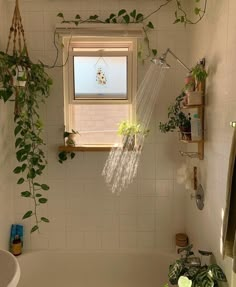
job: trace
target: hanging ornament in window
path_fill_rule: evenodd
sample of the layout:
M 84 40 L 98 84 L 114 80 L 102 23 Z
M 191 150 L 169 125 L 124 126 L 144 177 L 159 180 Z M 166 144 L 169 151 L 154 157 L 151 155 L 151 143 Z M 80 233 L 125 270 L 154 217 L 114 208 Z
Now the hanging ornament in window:
M 96 77 L 96 81 L 98 85 L 102 86 L 106 86 L 107 83 L 107 79 L 106 74 L 103 68 L 102 67 L 98 67 L 97 70 Z

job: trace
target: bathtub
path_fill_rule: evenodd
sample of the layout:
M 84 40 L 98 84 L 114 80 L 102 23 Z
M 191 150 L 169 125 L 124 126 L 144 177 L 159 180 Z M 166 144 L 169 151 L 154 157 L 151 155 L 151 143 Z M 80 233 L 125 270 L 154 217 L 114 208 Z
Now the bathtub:
M 169 264 L 173 261 L 173 256 L 169 254 L 159 253 L 131 253 L 127 254 L 119 253 L 83 253 L 63 251 L 38 251 L 24 254 L 18 257 L 21 270 L 21 276 L 18 287 L 80 287 L 161 287 L 168 281 L 167 276 Z

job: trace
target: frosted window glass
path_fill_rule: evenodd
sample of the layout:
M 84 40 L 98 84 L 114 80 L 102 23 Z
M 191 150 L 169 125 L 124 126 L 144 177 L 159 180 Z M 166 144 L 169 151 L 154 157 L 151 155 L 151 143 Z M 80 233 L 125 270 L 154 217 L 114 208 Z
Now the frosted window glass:
M 101 57 L 93 56 L 74 56 L 74 96 L 75 100 L 78 99 L 127 99 L 127 56 L 105 56 Z

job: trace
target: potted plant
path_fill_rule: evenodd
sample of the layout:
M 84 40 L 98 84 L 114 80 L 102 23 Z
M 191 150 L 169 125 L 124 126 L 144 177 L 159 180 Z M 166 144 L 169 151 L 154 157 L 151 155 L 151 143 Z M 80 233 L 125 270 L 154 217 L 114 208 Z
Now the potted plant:
M 215 287 L 219 286 L 218 282 L 227 282 L 226 276 L 221 268 L 216 263 L 208 265 L 202 265 L 200 258 L 194 256 L 194 252 L 192 250 L 193 244 L 186 247 L 179 249 L 179 253 L 185 253 L 171 265 L 170 264 L 168 276 L 170 283 L 174 285 L 178 284 L 179 287 L 203 287 L 201 286 L 208 287 Z M 208 256 L 212 254 L 211 252 L 201 251 L 199 249 L 199 253 L 203 256 Z
M 67 146 L 74 146 L 72 147 L 76 146 L 76 139 L 77 135 L 81 135 L 80 134 L 79 132 L 72 129 L 72 131 L 70 132 L 66 132 L 65 130 L 64 134 L 64 138 L 67 138 L 66 143 Z
M 52 85 L 52 81 L 45 71 L 42 63 L 36 64 L 31 61 L 25 48 L 20 52 L 14 50 L 12 56 L 0 50 L 0 99 L 5 102 L 14 101 L 15 105 L 14 117 L 15 125 L 14 133 L 15 137 L 16 157 L 18 163 L 13 172 L 19 176 L 17 183 L 19 185 L 27 185 L 27 189 L 23 186 L 25 191 L 21 192 L 21 197 L 30 198 L 33 204 L 32 208 L 23 215 L 22 219 L 34 217 L 35 223 L 31 229 L 31 233 L 39 229 L 39 224 L 43 222 L 50 222 L 46 217 L 39 217 L 37 209 L 40 205 L 47 203 L 47 198 L 43 195 L 43 191 L 47 191 L 50 186 L 40 183 L 39 178 L 45 169 L 47 162 L 43 148 L 44 142 L 42 137 L 43 125 L 39 113 L 39 107 L 40 103 L 44 103 L 49 94 L 50 86 Z
M 182 103 L 185 98 L 186 94 L 183 92 L 175 99 L 175 103 L 168 108 L 168 121 L 165 123 L 160 122 L 159 127 L 160 131 L 164 133 L 171 132 L 175 131 L 178 127 L 179 128 L 183 140 L 191 140 L 191 124 L 189 116 L 184 113 L 181 108 L 182 107 Z
M 204 84 L 206 79 L 208 75 L 205 69 L 204 64 L 202 61 L 198 63 L 192 68 L 191 73 L 195 80 L 195 90 L 199 91 L 203 91 L 204 89 Z
M 205 88 L 205 81 L 208 75 L 204 67 L 204 63 L 202 60 L 201 62 L 196 64 L 192 69 L 190 74 L 185 79 L 185 83 L 186 101 L 186 105 L 201 105 L 202 103 L 202 95 Z
M 123 140 L 122 141 L 123 147 L 128 149 L 129 150 L 133 150 L 135 146 L 135 137 L 138 135 L 146 136 L 149 132 L 149 130 L 145 129 L 142 128 L 140 124 L 135 123 L 131 123 L 128 121 L 122 121 L 119 125 L 118 130 L 118 134 L 123 136 Z

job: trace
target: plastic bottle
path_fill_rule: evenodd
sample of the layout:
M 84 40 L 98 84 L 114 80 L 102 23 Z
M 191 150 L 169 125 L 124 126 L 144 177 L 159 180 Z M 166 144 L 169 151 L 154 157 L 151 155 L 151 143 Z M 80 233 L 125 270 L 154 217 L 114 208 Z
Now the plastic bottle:
M 201 119 L 200 119 L 198 114 L 196 113 L 194 114 L 193 115 L 191 121 L 191 135 L 192 141 L 195 141 L 202 140 L 202 130 Z
M 20 235 L 15 235 L 15 237 L 12 243 L 11 250 L 13 255 L 17 256 L 21 254 L 22 252 L 22 242 L 19 236 Z

